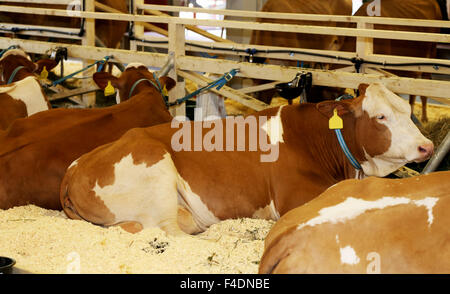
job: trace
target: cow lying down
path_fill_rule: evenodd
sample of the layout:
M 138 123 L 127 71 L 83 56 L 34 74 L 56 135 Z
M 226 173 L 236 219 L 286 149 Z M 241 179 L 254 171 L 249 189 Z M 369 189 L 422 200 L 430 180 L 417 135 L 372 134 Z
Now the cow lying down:
M 316 198 L 304 205 L 292 210 L 280 218 L 269 233 L 265 241 L 265 249 L 259 268 L 259 273 L 368 273 L 399 274 L 403 273 L 418 274 L 450 273 L 450 217 L 448 213 L 450 206 L 450 171 L 403 179 L 386 179 L 371 177 L 360 181 L 354 180 L 346 180 L 330 188 Z
M 200 122 L 181 122 L 176 120 L 156 126 L 130 130 L 117 141 L 97 148 L 82 156 L 71 165 L 65 176 L 61 187 L 60 198 L 63 209 L 69 217 L 86 220 L 102 226 L 119 225 L 129 231 L 138 231 L 144 227 L 157 226 L 172 234 L 197 233 L 224 219 L 246 217 L 263 218 L 276 220 L 290 210 L 311 200 L 331 186 L 342 180 L 371 175 L 382 177 L 387 175 L 408 162 L 427 160 L 433 152 L 433 144 L 423 136 L 410 119 L 410 108 L 408 103 L 380 84 L 360 85 L 360 98 L 344 101 L 327 101 L 317 104 L 292 105 L 268 109 L 246 117 Z M 334 131 L 329 129 L 329 120 L 335 109 L 343 121 L 342 133 L 348 149 L 361 166 L 361 170 L 355 170 L 341 148 Z
M 162 96 L 156 85 L 156 81 L 146 67 L 139 64 L 130 64 L 119 78 L 104 72 L 94 73 L 94 81 L 103 89 L 107 86 L 109 80 L 118 91 L 117 100 L 120 104 L 104 108 L 82 109 L 68 109 L 62 108 L 43 111 L 26 118 L 16 119 L 6 131 L 0 133 L 0 209 L 7 209 L 16 206 L 32 204 L 49 209 L 61 209 L 59 195 L 60 186 L 65 172 L 72 162 L 85 153 L 90 151 L 97 147 L 118 139 L 127 131 L 136 127 L 146 127 L 165 122 L 170 122 L 172 117 L 168 111 Z M 175 85 L 175 81 L 167 77 L 161 77 L 158 82 L 169 91 Z
M 6 130 L 16 119 L 27 117 L 39 112 L 51 109 L 51 106 L 46 95 L 43 90 L 36 74 L 40 74 L 44 68 L 49 71 L 54 68 L 57 64 L 54 60 L 48 59 L 42 59 L 34 63 L 28 55 L 21 49 L 11 49 L 3 54 L 0 58 L 0 78 L 2 85 L 0 85 L 0 130 Z

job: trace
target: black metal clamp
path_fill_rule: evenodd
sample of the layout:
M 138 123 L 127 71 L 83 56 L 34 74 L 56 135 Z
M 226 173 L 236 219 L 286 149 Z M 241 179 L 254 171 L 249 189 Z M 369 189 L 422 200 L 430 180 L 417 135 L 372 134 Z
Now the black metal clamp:
M 292 104 L 292 100 L 301 95 L 301 103 L 307 102 L 307 95 L 310 91 L 312 86 L 312 72 L 299 72 L 292 81 L 285 83 L 281 83 L 274 85 L 281 97 L 287 99 L 289 104 Z

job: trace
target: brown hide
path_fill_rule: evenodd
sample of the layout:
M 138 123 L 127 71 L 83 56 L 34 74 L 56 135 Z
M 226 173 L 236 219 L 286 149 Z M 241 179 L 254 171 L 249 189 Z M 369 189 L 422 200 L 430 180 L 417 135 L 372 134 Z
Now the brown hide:
M 272 46 L 276 46 L 296 48 L 332 50 L 339 50 L 344 42 L 344 37 L 328 35 L 302 34 L 268 31 L 253 31 L 250 44 Z M 352 0 L 324 0 L 320 1 L 298 0 L 293 1 L 289 0 L 268 0 L 261 11 L 266 12 L 298 13 L 311 14 L 346 15 L 351 15 L 352 11 Z M 348 23 L 301 21 L 277 19 L 257 19 L 261 22 L 266 22 L 288 24 L 346 27 Z M 274 89 L 270 90 L 258 92 L 258 98 L 266 103 L 270 104 L 272 98 L 275 93 Z M 270 60 L 271 63 L 286 65 L 286 63 L 279 60 Z M 287 62 L 289 66 L 296 66 L 296 61 Z M 323 96 L 322 93 L 315 93 L 311 96 Z M 261 81 L 256 81 L 256 83 L 261 83 Z
M 324 35 L 302 34 L 278 32 L 266 31 L 254 31 L 252 34 L 251 44 L 272 46 L 276 46 L 311 49 L 338 50 L 342 42 L 342 38 L 338 38 L 330 35 Z M 352 9 L 352 2 L 349 0 L 328 0 L 318 1 L 298 0 L 294 1 L 282 0 L 268 0 L 261 11 L 266 12 L 298 13 L 309 14 L 347 15 L 351 15 Z M 346 23 L 302 21 L 277 19 L 258 19 L 259 22 L 266 22 L 286 24 L 310 25 L 325 26 L 346 26 Z
M 0 20 L 4 22 L 22 24 L 27 24 L 41 26 L 52 26 L 56 31 L 58 27 L 80 28 L 80 20 L 77 18 L 68 19 L 63 17 L 40 15 L 27 14 L 7 13 L 2 12 L 0 15 Z M 103 43 L 106 47 L 113 48 L 118 47 L 122 38 L 128 27 L 128 23 L 120 21 L 96 20 L 96 35 Z M 127 14 L 128 10 L 127 1 L 121 0 L 95 0 L 101 3 L 121 11 Z M 28 7 L 48 8 L 57 9 L 66 9 L 67 7 L 63 5 L 33 4 L 26 3 L 21 5 Z M 15 3 L 4 3 L 0 0 L 0 5 L 12 5 L 16 6 L 21 4 Z M 62 38 L 65 35 L 61 35 Z
M 237 151 L 237 126 L 234 127 L 234 151 L 192 151 L 187 150 L 173 151 L 171 141 L 179 128 L 164 124 L 143 129 L 134 129 L 126 133 L 121 139 L 98 148 L 80 158 L 75 166 L 68 170 L 62 185 L 60 197 L 66 212 L 70 217 L 84 219 L 100 225 L 111 225 L 121 221 L 131 221 L 135 219 L 117 220 L 93 190 L 96 185 L 102 187 L 115 184 L 114 164 L 131 154 L 135 165 L 144 163 L 149 167 L 160 161 L 165 153 L 170 154 L 177 171 L 183 180 L 187 182 L 192 190 L 218 219 L 252 217 L 257 210 L 267 207 L 272 200 L 280 216 L 291 209 L 309 201 L 321 193 L 328 187 L 344 179 L 355 177 L 355 170 L 350 164 L 341 149 L 334 134 L 328 128 L 329 109 L 337 105 L 342 105 L 341 115 L 344 121 L 344 136 L 348 146 L 357 159 L 363 160 L 363 151 L 356 138 L 371 137 L 371 144 L 379 147 L 369 151 L 374 155 L 385 152 L 390 142 L 386 130 L 377 126 L 363 130 L 364 134 L 355 134 L 356 119 L 351 104 L 347 102 L 335 102 L 328 108 L 325 101 L 320 108 L 313 104 L 292 105 L 283 107 L 281 113 L 284 128 L 283 137 L 285 142 L 279 145 L 279 158 L 274 162 L 260 162 L 260 155 L 269 153 L 261 150 L 249 151 L 249 134 L 248 129 L 244 135 L 246 139 L 246 151 Z M 195 140 L 194 129 L 201 128 L 203 140 L 211 127 L 201 126 L 202 122 L 186 122 L 191 131 L 191 143 Z M 258 122 L 263 117 L 275 117 L 280 108 L 272 108 L 257 113 L 252 117 Z M 171 172 L 165 170 L 157 180 L 169 187 L 173 185 L 164 178 Z M 361 104 L 357 98 L 352 105 L 356 108 Z M 223 134 L 224 142 L 228 131 L 226 127 Z M 368 120 L 363 115 L 360 120 Z M 227 119 L 222 119 L 224 126 Z
M 19 118 L 28 117 L 27 109 L 25 103 L 19 100 L 15 100 L 9 95 L 5 93 L 0 93 L 0 130 L 6 130 L 11 124 L 15 120 Z
M 54 60 L 46 59 L 39 60 L 35 64 L 23 56 L 14 54 L 5 55 L 9 53 L 7 51 L 0 62 L 0 73 L 4 83 L 8 82 L 13 72 L 17 67 L 22 66 L 24 67 L 17 72 L 12 80 L 12 83 L 19 81 L 27 77 L 32 77 L 41 72 L 44 65 L 49 71 L 57 65 Z M 12 98 L 8 93 L 0 93 L 0 130 L 6 130 L 11 125 L 13 121 L 19 118 L 23 118 L 28 116 L 27 108 L 25 103 L 19 99 L 23 99 L 27 97 L 16 97 L 17 99 Z M 47 105 L 47 109 L 41 109 L 44 110 L 51 109 L 51 105 L 43 90 L 41 88 L 43 98 Z M 5 85 L 6 88 L 12 85 Z M 22 87 L 25 85 L 19 85 Z
M 130 99 L 118 105 L 99 109 L 54 109 L 36 114 L 30 117 L 16 120 L 6 132 L 0 134 L 0 209 L 5 209 L 15 206 L 31 203 L 48 209 L 61 209 L 59 198 L 59 190 L 62 179 L 67 168 L 72 162 L 82 155 L 101 145 L 114 141 L 131 128 L 145 127 L 169 121 L 172 119 L 160 94 L 150 83 L 141 83 L 134 91 L 135 95 Z M 136 80 L 146 75 L 127 69 L 122 75 L 128 77 L 119 91 L 127 91 Z M 147 72 L 147 77 L 151 79 L 151 74 Z
M 373 269 L 371 265 L 373 253 L 378 254 L 380 259 L 380 272 L 384 274 L 393 273 L 397 274 L 408 273 L 421 274 L 450 273 L 450 249 L 448 242 L 450 219 L 447 212 L 450 207 L 450 172 L 446 171 L 404 179 L 387 179 L 371 177 L 361 181 L 349 180 L 341 182 L 327 190 L 315 199 L 300 207 L 291 210 L 278 221 L 265 239 L 265 250 L 260 264 L 259 273 L 301 274 L 306 273 L 355 273 L 364 274 Z M 384 197 L 405 197 L 413 203 L 395 205 L 380 209 L 367 210 L 358 216 L 342 221 L 323 223 L 296 229 L 301 225 L 318 216 L 321 209 L 337 205 L 350 197 L 368 201 L 376 201 Z M 347 246 L 351 246 L 359 260 L 354 264 L 343 263 L 341 250 Z M 427 197 L 437 197 L 437 201 L 431 210 L 421 205 L 417 205 L 412 201 L 420 201 Z M 430 213 L 434 216 L 431 224 Z M 344 216 L 343 212 L 335 217 Z

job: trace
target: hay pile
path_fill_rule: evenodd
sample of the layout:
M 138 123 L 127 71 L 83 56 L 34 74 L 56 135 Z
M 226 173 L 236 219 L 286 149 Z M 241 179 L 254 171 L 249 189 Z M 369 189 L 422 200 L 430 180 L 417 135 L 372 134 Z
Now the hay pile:
M 43 209 L 32 205 L 0 210 L 0 255 L 14 258 L 17 262 L 16 268 L 33 273 L 65 273 L 73 270 L 79 258 L 80 273 L 240 273 L 257 273 L 260 258 L 264 247 L 263 240 L 273 224 L 272 221 L 247 219 L 229 220 L 214 225 L 205 232 L 195 236 L 178 237 L 168 236 L 161 230 L 156 228 L 146 229 L 136 234 L 130 234 L 117 227 L 104 228 L 82 221 L 67 219 L 62 212 Z
M 436 147 L 440 146 L 447 134 L 450 130 L 450 115 L 446 116 L 440 116 L 436 117 L 428 123 L 424 124 L 422 128 L 420 128 L 422 133 L 433 142 Z M 443 171 L 450 170 L 450 152 L 444 158 L 440 164 L 436 171 Z M 425 163 L 416 165 L 420 168 L 415 169 L 421 171 L 425 167 Z M 415 166 L 411 164 L 412 168 Z
M 442 142 L 447 134 L 450 130 L 450 116 L 445 116 L 447 117 L 440 117 L 436 120 L 433 120 L 423 125 L 421 129 L 422 133 L 426 136 L 431 140 L 432 140 L 435 145 L 435 146 L 439 146 Z

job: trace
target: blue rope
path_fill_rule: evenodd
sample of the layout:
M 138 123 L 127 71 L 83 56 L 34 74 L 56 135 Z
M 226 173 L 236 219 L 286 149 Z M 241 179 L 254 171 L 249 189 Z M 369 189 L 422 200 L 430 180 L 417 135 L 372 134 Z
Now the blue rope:
M 15 45 L 11 45 L 11 46 L 7 48 L 2 50 L 1 52 L 0 50 L 0 59 L 3 55 L 3 54 L 12 49 L 16 49 L 19 47 Z
M 138 84 L 144 81 L 146 81 L 152 84 L 155 88 L 159 90 L 163 96 L 162 89 L 161 89 L 159 81 L 158 80 L 158 85 L 157 85 L 152 81 L 148 79 L 143 78 L 138 80 L 132 85 L 132 86 L 129 93 L 129 97 L 130 99 L 134 90 Z
M 131 97 L 134 90 L 138 84 L 144 81 L 147 81 L 153 85 L 157 89 L 158 89 L 161 94 L 162 95 L 167 106 L 168 107 L 175 105 L 178 105 L 188 100 L 202 92 L 210 89 L 214 87 L 219 90 L 238 73 L 239 69 L 232 69 L 231 71 L 224 74 L 223 76 L 216 80 L 203 87 L 198 89 L 182 98 L 178 99 L 173 102 L 168 102 L 168 98 L 163 92 L 163 88 L 160 82 L 155 73 L 152 74 L 156 82 L 156 84 L 152 81 L 148 79 L 143 78 L 136 81 L 132 86 L 129 93 L 129 97 Z
M 100 65 L 97 71 L 98 72 L 100 72 L 104 65 L 112 56 L 106 56 L 101 60 L 97 61 L 85 67 L 80 70 L 70 74 L 55 81 L 54 81 L 49 85 L 47 85 L 47 87 L 51 87 L 57 85 L 61 83 L 86 70 L 100 63 Z
M 168 106 L 178 105 L 188 100 L 202 92 L 210 89 L 215 87 L 218 91 L 240 71 L 237 69 L 232 69 L 232 70 L 224 74 L 223 76 L 216 80 L 210 83 L 203 87 L 198 89 L 182 98 L 176 100 L 176 101 L 167 103 Z
M 11 84 L 13 81 L 16 75 L 21 69 L 25 68 L 25 66 L 19 66 L 17 67 L 16 67 L 14 71 L 12 73 L 10 77 L 7 82 L 7 84 Z
M 342 150 L 354 168 L 359 170 L 363 168 L 361 166 L 358 162 L 354 157 L 348 148 L 346 144 L 340 129 L 335 129 L 335 132 Z
M 355 98 L 351 95 L 349 94 L 344 94 L 339 97 L 335 99 L 335 101 L 339 101 L 344 100 L 351 99 Z
M 354 157 L 348 148 L 343 137 L 342 133 L 340 129 L 336 129 L 333 131 L 335 131 L 338 141 L 341 147 L 341 148 L 353 167 L 358 170 L 362 169 L 361 165 L 359 163 Z M 337 98 L 336 101 L 339 101 L 347 99 L 351 99 L 355 98 L 352 95 L 348 94 L 344 94 Z
M 202 57 L 215 59 L 219 57 L 216 55 L 212 55 L 204 52 L 200 52 L 200 54 Z

